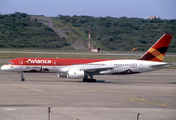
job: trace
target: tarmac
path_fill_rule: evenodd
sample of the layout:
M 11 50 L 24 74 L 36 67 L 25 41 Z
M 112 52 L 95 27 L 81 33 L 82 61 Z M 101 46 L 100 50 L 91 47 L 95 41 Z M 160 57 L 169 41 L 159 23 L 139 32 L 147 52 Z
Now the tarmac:
M 20 81 L 20 74 L 16 73 L 6 72 L 0 71 L 0 120 L 69 120 L 138 120 L 176 120 L 176 69 L 164 69 L 161 70 L 145 73 L 129 75 L 111 75 L 95 76 L 95 79 L 97 79 L 97 83 L 89 82 L 84 82 L 80 79 L 76 79 L 58 78 L 57 74 L 45 73 L 47 74 L 28 73 L 24 74 L 26 81 Z M 50 115 L 48 112 L 48 107 L 51 107 Z

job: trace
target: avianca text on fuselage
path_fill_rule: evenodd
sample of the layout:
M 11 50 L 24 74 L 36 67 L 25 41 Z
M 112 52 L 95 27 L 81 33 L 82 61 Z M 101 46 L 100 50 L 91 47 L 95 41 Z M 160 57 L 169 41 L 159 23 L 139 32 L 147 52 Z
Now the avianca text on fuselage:
M 172 38 L 173 34 L 164 34 L 155 44 L 138 59 L 134 60 L 130 60 L 102 59 L 81 59 L 53 58 L 19 58 L 8 61 L 6 64 L 1 67 L 1 70 L 8 71 L 18 72 L 22 73 L 26 72 L 33 72 L 58 73 L 59 78 L 60 77 L 65 77 L 71 79 L 83 79 L 83 81 L 97 81 L 92 77 L 95 75 L 104 75 L 111 74 L 109 75 L 128 74 L 132 74 L 146 72 L 165 68 L 170 66 L 170 64 L 163 62 L 162 62 L 166 53 L 168 47 Z M 22 81 L 24 81 L 24 77 L 23 74 L 21 74 Z
M 41 63 L 46 64 L 51 64 L 51 60 L 48 60 L 44 59 L 46 60 L 33 59 L 29 59 L 25 61 L 27 64 L 41 64 L 39 63 L 43 64 Z

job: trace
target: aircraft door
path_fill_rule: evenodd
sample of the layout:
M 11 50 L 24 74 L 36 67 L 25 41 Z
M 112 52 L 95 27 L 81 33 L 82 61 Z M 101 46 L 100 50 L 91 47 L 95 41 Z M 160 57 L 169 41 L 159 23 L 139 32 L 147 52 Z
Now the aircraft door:
M 21 58 L 19 61 L 19 65 L 23 65 L 23 60 Z
M 139 68 L 142 69 L 143 69 L 143 63 L 139 63 Z
M 23 60 L 21 58 L 19 61 L 20 68 L 22 68 L 23 62 Z
M 53 66 L 56 66 L 56 60 L 53 60 L 52 63 Z
M 53 60 L 52 63 L 52 68 L 56 68 L 56 60 Z

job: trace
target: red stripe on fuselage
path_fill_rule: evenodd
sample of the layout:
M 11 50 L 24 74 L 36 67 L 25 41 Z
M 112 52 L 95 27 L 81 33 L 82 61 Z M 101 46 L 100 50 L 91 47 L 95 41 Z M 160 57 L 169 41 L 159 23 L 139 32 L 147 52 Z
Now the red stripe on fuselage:
M 86 64 L 95 62 L 99 62 L 113 60 L 115 59 L 80 59 L 64 58 L 17 58 L 19 59 L 14 59 L 7 62 L 13 62 L 13 65 L 37 65 L 50 66 L 55 65 L 59 66 L 62 65 L 60 66 L 67 65 L 82 64 Z M 57 63 L 54 63 L 55 62 Z

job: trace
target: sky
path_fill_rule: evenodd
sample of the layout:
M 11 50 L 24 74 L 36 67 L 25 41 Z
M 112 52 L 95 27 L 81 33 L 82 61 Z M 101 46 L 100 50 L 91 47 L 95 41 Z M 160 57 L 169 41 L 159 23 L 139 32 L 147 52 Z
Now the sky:
M 55 17 L 59 15 L 67 15 L 71 16 L 75 15 L 79 16 L 83 15 L 97 17 L 105 17 L 107 16 L 119 18 L 121 17 L 136 18 L 134 17 L 141 18 L 147 18 L 150 16 L 157 16 L 161 18 L 162 19 L 176 19 L 176 0 L 0 0 L 0 14 L 11 14 L 15 12 L 28 13 L 26 14 L 33 15 L 43 15 L 49 17 Z

